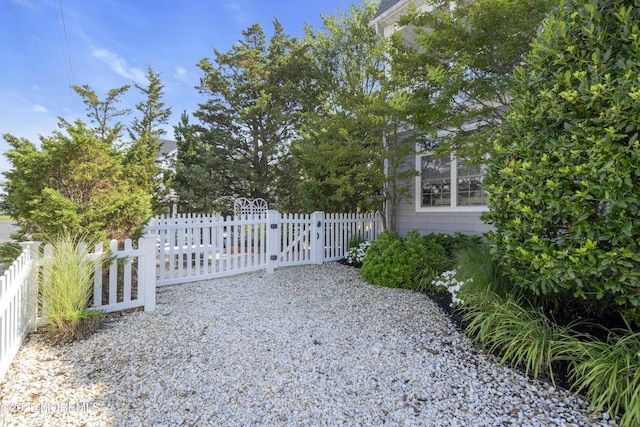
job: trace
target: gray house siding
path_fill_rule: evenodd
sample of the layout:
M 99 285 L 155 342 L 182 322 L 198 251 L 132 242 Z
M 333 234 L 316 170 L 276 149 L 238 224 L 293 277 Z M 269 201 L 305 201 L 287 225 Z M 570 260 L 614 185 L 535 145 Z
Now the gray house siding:
M 471 234 L 479 235 L 491 230 L 492 227 L 484 223 L 480 218 L 481 212 L 416 212 L 415 199 L 415 180 L 411 179 L 406 185 L 410 190 L 409 200 L 403 199 L 399 205 L 396 214 L 396 230 L 401 236 L 405 236 L 408 231 L 417 230 L 422 234 L 437 233 L 446 233 L 452 235 L 456 233 Z M 415 168 L 415 157 L 413 156 L 407 159 L 405 166 L 407 168 Z

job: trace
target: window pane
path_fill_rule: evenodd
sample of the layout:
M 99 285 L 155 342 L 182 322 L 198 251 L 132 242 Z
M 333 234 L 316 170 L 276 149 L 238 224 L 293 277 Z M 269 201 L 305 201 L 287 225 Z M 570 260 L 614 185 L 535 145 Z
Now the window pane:
M 422 207 L 447 206 L 451 206 L 451 163 L 450 156 L 439 158 L 435 158 L 431 155 L 426 155 L 422 157 L 421 167 L 422 175 Z
M 461 159 L 457 160 L 458 166 L 458 206 L 470 206 L 487 205 L 487 194 L 483 187 L 483 178 L 486 172 L 486 165 L 467 165 L 465 160 Z

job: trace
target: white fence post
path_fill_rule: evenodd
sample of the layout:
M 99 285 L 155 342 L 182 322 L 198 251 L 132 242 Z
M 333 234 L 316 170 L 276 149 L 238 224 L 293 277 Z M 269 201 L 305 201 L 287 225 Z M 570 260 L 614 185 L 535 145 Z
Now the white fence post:
M 312 258 L 313 264 L 320 265 L 324 263 L 325 241 L 324 223 L 325 215 L 323 211 L 317 211 L 312 214 L 311 242 Z
M 279 261 L 281 249 L 280 245 L 281 239 L 281 215 L 278 211 L 268 210 L 267 215 L 267 272 L 272 274 L 279 265 Z
M 143 290 L 144 305 L 144 311 L 154 311 L 156 307 L 156 235 L 147 235 L 138 240 L 138 248 L 141 252 L 139 259 L 140 266 L 143 270 L 143 283 L 138 286 Z
M 23 249 L 28 249 L 30 253 L 30 269 L 25 279 L 26 281 L 25 291 L 26 291 L 24 308 L 26 316 L 25 317 L 27 331 L 31 331 L 36 330 L 38 314 L 38 267 L 40 258 L 40 254 L 39 250 L 42 242 L 38 241 L 30 241 L 20 243 Z

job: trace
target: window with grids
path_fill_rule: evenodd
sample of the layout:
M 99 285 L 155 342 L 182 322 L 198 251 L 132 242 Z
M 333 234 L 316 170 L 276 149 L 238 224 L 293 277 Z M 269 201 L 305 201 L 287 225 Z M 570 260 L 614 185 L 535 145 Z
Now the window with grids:
M 464 159 L 456 160 L 458 170 L 457 171 L 457 206 L 482 206 L 487 204 L 487 194 L 483 187 L 483 178 L 486 172 L 486 166 L 482 165 L 467 165 Z
M 422 207 L 450 206 L 451 202 L 451 163 L 450 156 L 438 158 L 432 155 L 424 155 L 421 162 L 422 186 Z
M 486 172 L 486 165 L 468 165 L 464 159 L 456 159 L 448 155 L 444 157 L 437 157 L 431 154 L 420 155 L 420 182 L 419 207 L 428 208 L 485 207 L 487 203 L 487 194 L 483 187 L 483 179 Z

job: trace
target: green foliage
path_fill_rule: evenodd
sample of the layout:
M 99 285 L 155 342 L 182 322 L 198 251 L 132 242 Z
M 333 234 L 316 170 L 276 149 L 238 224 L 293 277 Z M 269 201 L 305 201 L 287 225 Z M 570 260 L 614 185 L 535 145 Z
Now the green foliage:
M 374 106 L 379 104 L 380 82 L 384 77 L 384 55 L 383 42 L 368 25 L 377 10 L 377 2 L 368 1 L 358 6 L 351 4 L 348 11 L 321 17 L 323 27 L 319 30 L 306 26 L 306 37 L 317 74 L 311 77 L 317 79 L 319 90 L 318 107 L 306 113 L 301 138 L 296 142 L 294 154 L 302 166 L 306 177 L 300 188 L 306 210 L 323 210 L 329 212 L 348 212 L 382 210 L 382 200 L 379 195 L 384 179 L 381 154 L 385 119 L 374 111 Z
M 145 101 L 136 104 L 136 110 L 142 115 L 133 119 L 129 132 L 131 143 L 124 152 L 124 163 L 132 172 L 136 171 L 134 178 L 137 187 L 153 195 L 153 212 L 161 212 L 167 203 L 165 199 L 169 191 L 166 180 L 157 164 L 156 159 L 160 149 L 159 139 L 167 132 L 160 127 L 166 124 L 171 114 L 171 108 L 166 108 L 162 99 L 164 86 L 159 78 L 159 74 L 154 72 L 152 68 L 148 67 L 147 73 L 148 87 L 143 87 L 135 83 L 136 88 L 146 97 Z
M 590 409 L 599 411 L 606 407 L 610 415 L 615 418 L 621 412 L 620 426 L 636 426 L 640 424 L 640 333 L 629 330 L 611 331 L 606 342 L 590 340 L 582 343 L 576 350 L 575 355 L 571 362 L 571 377 L 578 392 L 585 392 L 590 401 Z
M 429 234 L 422 237 L 422 245 L 424 249 L 425 256 L 420 260 L 415 273 L 412 279 L 414 289 L 420 292 L 434 292 L 436 290 L 432 283 L 441 273 L 451 268 L 451 258 L 444 246 L 440 243 L 443 239 L 443 235 L 437 234 Z
M 306 37 L 315 71 L 309 78 L 318 89 L 315 109 L 305 113 L 300 137 L 295 143 L 293 152 L 304 173 L 304 180 L 300 187 L 304 208 L 309 211 L 320 210 L 331 212 L 371 211 L 390 212 L 390 222 L 385 228 L 394 229 L 396 207 L 401 199 L 408 196 L 403 184 L 416 174 L 413 168 L 402 168 L 408 156 L 415 152 L 412 140 L 400 137 L 400 118 L 395 104 L 396 88 L 385 72 L 388 42 L 378 37 L 369 23 L 376 12 L 379 2 L 367 0 L 358 5 L 351 4 L 348 11 L 322 17 L 322 29 L 316 30 L 307 26 Z
M 529 50 L 531 41 L 546 13 L 556 4 L 558 0 L 478 0 L 458 1 L 452 10 L 448 0 L 427 0 L 433 9 L 427 12 L 411 11 L 401 19 L 400 26 L 415 26 L 415 47 L 408 47 L 398 32 L 392 56 L 391 72 L 398 84 L 409 89 L 411 96 L 405 98 L 404 110 L 412 126 L 432 138 L 443 129 L 451 131 L 446 135 L 440 134 L 440 142 L 436 148 L 437 153 L 448 155 L 453 151 L 461 158 L 467 158 L 476 163 L 482 162 L 485 154 L 491 151 L 492 138 L 510 101 L 509 90 L 514 70 Z M 469 132 L 470 122 L 479 125 L 474 132 Z
M 372 243 L 368 249 L 363 263 L 361 272 L 363 279 L 370 283 L 388 287 L 412 288 L 412 278 L 421 259 L 427 255 L 420 242 L 420 237 L 417 232 L 409 232 L 404 242 L 397 233 L 387 230 L 380 234 Z
M 134 120 L 128 135 L 133 139 L 128 145 L 121 142 L 125 124 L 115 120 L 129 114 L 132 110 L 116 108 L 120 99 L 129 89 L 129 85 L 107 91 L 104 101 L 87 85 L 72 87 L 85 104 L 90 126 L 79 120 L 72 122 L 59 118 L 59 129 L 48 137 L 41 137 L 39 145 L 7 134 L 3 136 L 12 148 L 5 153 L 13 168 L 5 174 L 3 210 L 9 214 L 19 228 L 16 238 L 28 240 L 44 240 L 46 236 L 68 231 L 102 239 L 122 239 L 136 236 L 149 218 L 154 191 L 159 189 L 155 159 L 157 152 L 157 138 L 164 132 L 158 128 L 166 122 L 169 112 L 161 101 L 162 85 L 157 74 L 148 68 L 149 88 L 145 89 L 136 85 L 148 98 L 136 107 L 143 117 Z
M 180 198 L 179 210 L 192 212 L 218 210 L 229 212 L 234 198 L 241 197 L 265 199 L 272 207 L 284 210 L 297 206 L 297 186 L 300 180 L 299 168 L 290 153 L 290 143 L 296 136 L 302 112 L 308 109 L 316 90 L 307 84 L 305 78 L 312 73 L 305 45 L 285 34 L 282 25 L 275 19 L 273 35 L 268 41 L 261 26 L 256 24 L 243 31 L 243 38 L 225 54 L 215 50 L 215 59 L 203 58 L 198 65 L 203 72 L 198 89 L 207 99 L 194 114 L 199 123 L 190 126 L 187 119 L 176 130 L 179 157 L 176 169 L 175 188 Z M 201 185 L 208 180 L 227 177 L 215 184 L 214 193 L 205 200 L 214 200 L 204 206 L 198 199 L 202 193 Z
M 456 275 L 459 279 L 467 283 L 462 290 L 461 294 L 463 299 L 472 295 L 482 295 L 488 293 L 492 293 L 504 298 L 510 295 L 516 297 L 522 296 L 518 293 L 520 289 L 515 287 L 509 278 L 505 276 L 498 262 L 492 255 L 488 243 L 482 243 L 471 246 L 469 246 L 457 252 L 455 257 Z M 467 282 L 470 278 L 472 282 Z
M 0 274 L 2 274 L 20 255 L 22 251 L 22 247 L 18 244 L 14 242 L 9 242 L 0 244 Z
M 563 296 L 567 294 L 590 301 L 614 300 L 630 320 L 640 322 L 640 247 L 640 148 L 638 120 L 640 113 L 640 29 L 640 9 L 623 0 L 566 0 L 544 21 L 544 29 L 535 40 L 532 51 L 516 74 L 513 95 L 514 101 L 495 148 L 486 180 L 490 211 L 484 218 L 495 227 L 495 233 L 489 235 L 493 250 L 500 263 L 515 282 L 537 294 Z
M 228 156 L 228 150 L 217 143 L 225 138 L 222 132 L 214 129 L 208 130 L 199 125 L 191 124 L 187 114 L 183 112 L 180 123 L 175 127 L 175 135 L 178 147 L 176 159 L 174 166 L 175 172 L 172 183 L 172 187 L 179 199 L 179 207 L 182 212 L 197 213 L 208 213 L 215 211 L 225 214 L 231 214 L 233 199 L 227 196 L 226 189 L 231 188 L 233 176 L 226 173 L 226 165 L 225 160 Z
M 485 293 L 465 299 L 463 320 L 470 322 L 464 332 L 489 351 L 498 353 L 502 355 L 501 363 L 509 362 L 516 366 L 523 366 L 526 374 L 531 373 L 536 377 L 541 374 L 548 374 L 554 382 L 553 363 L 565 359 L 566 348 L 573 348 L 573 343 L 566 329 L 561 327 L 550 321 L 540 309 L 535 309 L 529 306 L 524 306 L 510 298 L 504 299 L 494 294 Z
M 101 262 L 100 258 L 90 257 L 87 252 L 95 247 L 95 242 L 83 236 L 74 236 L 67 232 L 58 235 L 48 242 L 52 249 L 50 253 L 46 251 L 42 263 L 42 271 L 39 277 L 39 303 L 42 308 L 43 315 L 48 321 L 47 329 L 51 337 L 58 341 L 67 342 L 82 338 L 93 331 L 99 324 L 103 313 L 87 310 L 93 289 L 93 278 L 96 264 Z
M 146 222 L 150 213 L 150 195 L 137 188 L 128 179 L 128 169 L 124 167 L 121 155 L 106 141 L 99 138 L 94 130 L 88 128 L 79 120 L 72 124 L 62 120 L 60 125 L 66 132 L 57 131 L 49 138 L 42 137 L 40 149 L 26 139 L 19 139 L 9 135 L 3 135 L 12 148 L 5 154 L 14 167 L 4 174 L 8 181 L 4 184 L 5 196 L 5 210 L 11 214 L 23 235 L 33 240 L 43 240 L 48 235 L 54 235 L 64 231 L 82 233 L 102 239 L 121 239 L 129 237 Z

